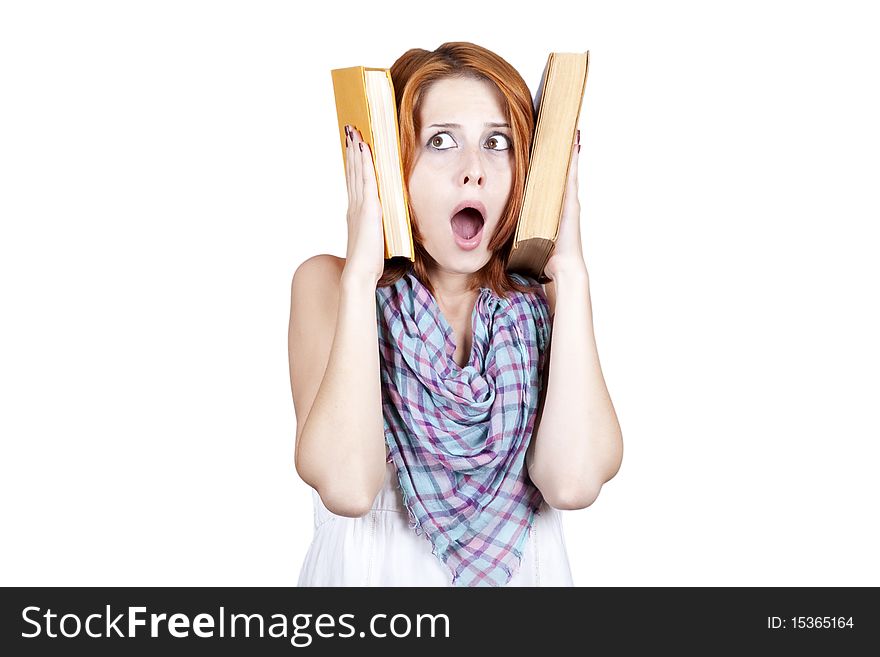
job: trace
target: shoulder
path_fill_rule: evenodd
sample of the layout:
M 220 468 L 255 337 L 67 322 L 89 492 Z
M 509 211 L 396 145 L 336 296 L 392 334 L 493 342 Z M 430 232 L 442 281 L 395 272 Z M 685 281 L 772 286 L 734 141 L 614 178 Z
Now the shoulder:
M 294 273 L 293 286 L 308 287 L 327 285 L 338 285 L 346 260 L 342 258 L 327 254 L 320 254 L 308 258 L 299 265 Z
M 327 254 L 320 254 L 308 258 L 299 265 L 294 273 L 291 288 L 292 301 L 297 300 L 304 301 L 310 305 L 316 303 L 323 305 L 338 302 L 338 295 L 340 282 L 346 259 Z
M 339 301 L 341 276 L 345 263 L 345 259 L 326 254 L 319 254 L 311 257 L 301 263 L 294 273 L 291 285 L 291 330 L 300 333 L 330 329 L 335 324 Z

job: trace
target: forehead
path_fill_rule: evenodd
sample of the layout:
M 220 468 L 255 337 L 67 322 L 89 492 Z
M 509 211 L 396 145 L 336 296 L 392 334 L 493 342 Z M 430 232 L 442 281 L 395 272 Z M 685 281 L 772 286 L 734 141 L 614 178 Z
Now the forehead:
M 504 97 L 492 82 L 485 80 L 466 78 L 444 78 L 431 84 L 423 96 L 420 111 L 421 126 L 436 122 L 447 122 L 458 123 L 502 120 L 506 117 Z

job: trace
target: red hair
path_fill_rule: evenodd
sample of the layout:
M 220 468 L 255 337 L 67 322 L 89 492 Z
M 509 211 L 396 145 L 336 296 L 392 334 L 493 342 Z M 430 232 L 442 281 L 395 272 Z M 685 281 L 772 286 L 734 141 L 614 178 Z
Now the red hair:
M 492 254 L 487 264 L 471 277 L 470 290 L 485 286 L 504 298 L 509 291 L 534 292 L 534 286 L 525 286 L 512 279 L 506 269 L 522 204 L 531 143 L 534 131 L 535 115 L 531 92 L 519 73 L 506 61 L 491 51 L 469 42 L 446 42 L 435 50 L 410 49 L 395 61 L 390 70 L 395 91 L 399 126 L 402 162 L 407 196 L 410 176 L 414 163 L 418 140 L 421 104 L 429 87 L 438 80 L 451 77 L 466 77 L 488 81 L 498 89 L 504 99 L 505 118 L 511 126 L 514 169 L 511 191 L 498 225 L 487 247 Z M 415 260 L 398 257 L 387 260 L 377 286 L 382 287 L 395 283 L 412 267 L 417 278 L 434 294 L 427 273 L 429 264 L 436 263 L 424 247 L 415 220 L 412 224 Z

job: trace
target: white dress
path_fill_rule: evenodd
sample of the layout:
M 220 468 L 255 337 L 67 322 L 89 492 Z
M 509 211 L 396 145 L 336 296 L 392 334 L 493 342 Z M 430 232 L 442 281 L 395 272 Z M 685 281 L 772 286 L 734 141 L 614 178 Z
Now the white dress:
M 431 544 L 425 534 L 417 535 L 409 525 L 409 516 L 397 484 L 397 475 L 394 463 L 387 463 L 385 481 L 369 512 L 362 517 L 352 518 L 334 514 L 326 508 L 317 492 L 312 488 L 314 507 L 314 536 L 301 569 L 298 582 L 299 587 L 320 586 L 451 586 L 452 572 L 432 553 Z M 561 511 L 550 506 L 544 501 L 535 517 L 525 546 L 521 565 L 507 586 L 573 586 L 563 531 Z

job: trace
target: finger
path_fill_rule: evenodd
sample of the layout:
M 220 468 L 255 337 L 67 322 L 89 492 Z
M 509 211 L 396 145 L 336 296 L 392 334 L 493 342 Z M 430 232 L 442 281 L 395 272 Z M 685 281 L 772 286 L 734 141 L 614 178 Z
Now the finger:
M 569 166 L 565 188 L 565 199 L 570 200 L 577 195 L 577 155 L 575 152 L 572 156 Z
M 360 142 L 361 144 L 360 134 L 356 128 L 352 127 L 351 131 L 352 139 L 352 159 L 354 164 L 353 169 L 354 173 L 353 186 L 353 192 L 355 199 L 358 204 L 362 203 L 363 199 L 363 161 L 361 155 Z
M 377 183 L 375 175 L 375 170 L 370 147 L 366 142 L 362 142 L 363 146 L 361 154 L 362 154 L 363 193 L 364 198 L 370 198 L 378 194 L 377 187 Z
M 353 161 L 354 157 L 352 149 L 349 129 L 346 125 L 346 140 L 345 163 L 346 183 L 348 198 L 350 205 L 353 201 L 353 185 L 354 173 L 353 169 L 354 165 Z
M 568 185 L 577 190 L 578 182 L 579 157 L 580 153 L 580 130 L 578 130 L 576 142 L 573 146 L 568 174 Z
M 578 207 L 578 174 L 579 152 L 578 145 L 576 142 L 572 147 L 563 202 L 566 209 L 573 211 Z

